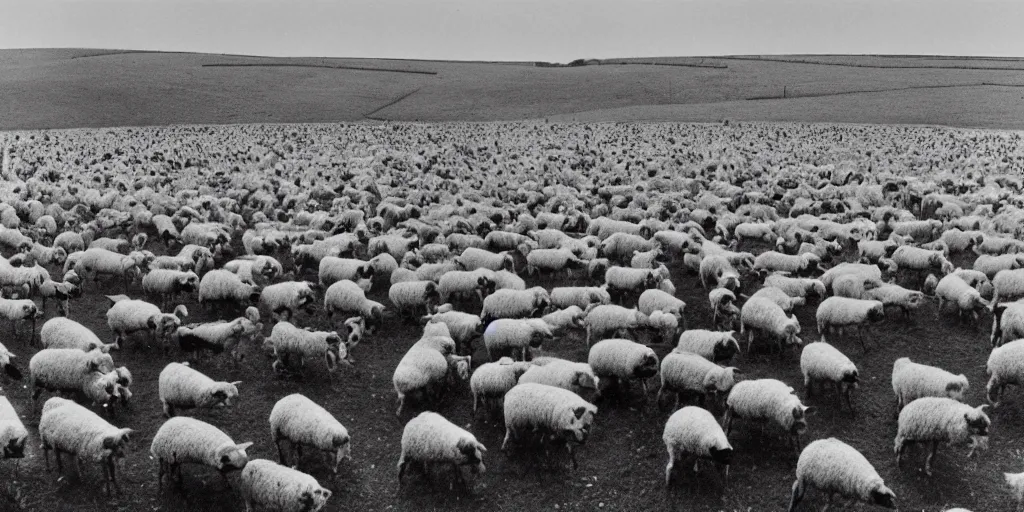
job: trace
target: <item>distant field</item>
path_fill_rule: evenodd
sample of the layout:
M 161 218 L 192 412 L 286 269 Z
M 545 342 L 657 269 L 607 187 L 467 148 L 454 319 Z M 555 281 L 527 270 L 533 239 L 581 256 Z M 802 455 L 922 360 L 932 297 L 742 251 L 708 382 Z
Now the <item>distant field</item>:
M 536 67 L 528 63 L 451 62 L 386 59 L 276 58 L 224 55 L 85 49 L 0 51 L 0 130 L 196 123 L 303 122 L 382 120 L 409 121 L 481 121 L 531 119 L 611 121 L 715 121 L 723 119 L 932 124 L 975 127 L 1024 129 L 1024 59 L 955 57 L 805 55 L 612 59 L 578 67 Z

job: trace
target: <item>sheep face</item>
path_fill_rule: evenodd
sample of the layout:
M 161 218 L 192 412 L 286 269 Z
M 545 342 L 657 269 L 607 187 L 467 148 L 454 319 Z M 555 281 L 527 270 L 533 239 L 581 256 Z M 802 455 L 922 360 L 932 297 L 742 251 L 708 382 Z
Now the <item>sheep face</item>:
M 723 361 L 731 359 L 734 355 L 740 351 L 738 342 L 735 338 L 735 331 L 729 331 L 728 336 L 722 339 L 714 346 L 713 353 L 713 358 L 715 362 Z
M 968 389 L 968 382 L 965 376 L 961 374 L 956 381 L 952 381 L 947 384 L 945 390 L 946 396 L 955 400 L 960 401 L 964 401 L 964 395 Z
M 875 323 L 883 321 L 885 318 L 884 309 L 881 304 L 875 304 L 868 312 L 867 316 L 867 320 L 870 322 Z
M 237 399 L 238 395 L 237 385 L 241 383 L 240 381 L 229 383 L 221 383 L 209 391 L 208 402 L 211 406 L 230 406 L 233 399 Z
M 468 439 L 461 439 L 457 444 L 457 449 L 461 454 L 463 459 L 458 465 L 463 465 L 470 466 L 472 473 L 477 474 L 482 473 L 486 470 L 482 460 L 482 455 L 486 452 L 486 448 L 480 443 L 474 440 Z
M 733 449 L 730 447 L 719 449 L 720 448 L 710 447 L 709 451 L 712 461 L 716 464 L 724 466 L 730 466 L 733 453 Z
M 298 500 L 299 507 L 295 510 L 320 510 L 325 504 L 328 499 L 332 496 L 332 492 L 329 489 L 319 488 L 314 490 L 309 490 L 303 491 Z
M 178 286 L 181 291 L 192 292 L 197 290 L 198 286 L 198 277 L 193 273 L 189 273 L 177 277 Z
M 561 437 L 566 440 L 571 440 L 577 443 L 584 443 L 589 435 L 590 421 L 588 408 L 580 406 L 566 411 L 566 415 L 563 421 L 565 422 L 560 430 Z
M 254 443 L 250 442 L 240 444 L 224 446 L 218 449 L 216 453 L 218 464 L 217 469 L 223 473 L 243 469 L 248 462 L 248 456 L 245 450 Z
M 801 404 L 797 404 L 792 410 L 792 416 L 794 420 L 790 430 L 792 434 L 801 435 L 806 432 L 807 428 L 806 413 L 810 408 Z
M 964 418 L 970 431 L 972 436 L 988 436 L 988 430 L 990 426 L 990 420 L 983 410 L 989 406 L 987 405 L 982 405 L 970 412 L 964 414 Z
M 129 440 L 130 442 L 130 437 L 134 432 L 133 430 L 125 428 L 127 429 L 121 429 L 118 433 L 109 435 L 103 439 L 103 449 L 111 452 L 110 456 L 114 457 L 123 458 L 126 454 Z
M 644 357 L 640 364 L 634 369 L 633 373 L 634 377 L 641 379 L 646 379 L 652 377 L 658 373 L 659 367 L 659 362 L 657 356 L 652 353 L 647 353 Z
M 878 489 L 872 490 L 870 494 L 870 502 L 874 505 L 889 509 L 896 509 L 895 500 L 895 493 L 883 485 Z

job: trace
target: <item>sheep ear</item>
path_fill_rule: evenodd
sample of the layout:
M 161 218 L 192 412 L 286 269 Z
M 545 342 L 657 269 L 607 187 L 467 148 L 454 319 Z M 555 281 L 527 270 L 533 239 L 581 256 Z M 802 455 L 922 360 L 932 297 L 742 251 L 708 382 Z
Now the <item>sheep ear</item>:
M 990 404 L 982 404 L 976 409 L 981 413 L 985 413 L 991 407 Z
M 955 391 L 957 392 L 961 391 L 962 388 L 961 383 L 957 382 L 951 382 L 946 385 L 945 391 L 947 392 L 951 392 Z
M 233 381 L 235 382 L 231 382 L 230 384 L 237 387 L 238 386 L 243 382 L 241 381 Z
M 245 450 L 254 444 L 253 442 L 247 442 L 236 445 L 236 449 L 243 451 Z
M 152 329 L 156 329 L 158 327 L 154 318 L 151 317 L 147 319 L 147 324 L 148 328 Z
M 573 413 L 577 420 L 578 419 L 582 419 L 582 418 L 586 412 L 586 408 L 584 407 L 577 407 L 573 409 Z

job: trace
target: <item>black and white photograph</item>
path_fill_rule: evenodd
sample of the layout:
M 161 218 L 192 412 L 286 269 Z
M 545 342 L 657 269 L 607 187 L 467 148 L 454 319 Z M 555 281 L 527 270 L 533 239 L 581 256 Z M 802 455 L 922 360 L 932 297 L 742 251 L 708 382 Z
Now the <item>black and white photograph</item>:
M 1024 512 L 1024 137 L 1024 2 L 1017 0 L 3 0 L 0 14 L 0 512 L 608 511 L 721 512 L 900 510 L 911 512 Z

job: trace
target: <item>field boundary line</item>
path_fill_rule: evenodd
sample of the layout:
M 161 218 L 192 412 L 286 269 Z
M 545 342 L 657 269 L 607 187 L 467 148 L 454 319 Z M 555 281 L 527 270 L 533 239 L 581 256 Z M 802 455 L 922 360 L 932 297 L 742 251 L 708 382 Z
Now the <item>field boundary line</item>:
M 929 85 L 911 86 L 895 88 L 864 90 L 846 91 L 825 93 L 792 94 L 769 96 L 754 96 L 745 98 L 746 101 L 768 100 L 775 99 L 788 99 L 811 98 L 837 96 L 867 93 L 894 92 L 911 90 L 932 89 L 957 88 L 984 87 L 1009 87 L 1024 88 L 1024 84 L 1009 84 L 983 82 L 971 84 L 951 84 Z
M 438 73 L 434 71 L 414 70 L 405 70 L 393 68 L 378 68 L 372 67 L 350 66 L 315 64 L 281 63 L 203 63 L 200 67 L 287 67 L 310 68 L 321 68 L 341 70 L 348 70 L 371 71 L 414 74 L 431 75 L 437 75 Z
M 384 118 L 372 117 L 374 113 L 375 114 L 398 103 L 411 96 L 423 88 L 418 88 L 414 90 L 402 95 L 395 99 L 372 111 L 362 116 L 365 118 L 373 120 L 382 121 L 388 121 Z
M 815 60 L 792 59 L 776 58 L 769 57 L 765 58 L 732 56 L 716 57 L 716 58 L 729 60 L 782 63 L 844 67 L 863 68 L 886 69 L 926 69 L 959 70 L 1003 71 L 1024 72 L 1024 68 L 971 66 L 956 66 L 922 65 L 917 66 L 907 65 L 889 65 L 863 64 L 817 61 Z

